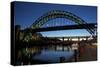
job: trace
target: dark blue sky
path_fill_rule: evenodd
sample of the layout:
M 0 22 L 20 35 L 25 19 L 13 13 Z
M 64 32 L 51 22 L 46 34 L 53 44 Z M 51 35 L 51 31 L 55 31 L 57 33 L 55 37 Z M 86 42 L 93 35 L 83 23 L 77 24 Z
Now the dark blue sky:
M 97 8 L 94 6 L 80 6 L 66 5 L 59 5 L 55 4 L 57 5 L 51 4 L 44 4 L 38 3 L 24 2 L 15 2 L 15 6 L 13 7 L 15 7 L 14 11 L 16 12 L 14 12 L 15 18 L 15 25 L 21 25 L 22 30 L 23 29 L 27 27 L 30 27 L 34 21 L 45 13 L 49 12 L 47 11 L 56 10 L 61 10 L 68 11 L 75 14 L 76 15 L 80 17 L 84 20 L 89 23 L 96 23 L 97 21 Z M 82 36 L 87 35 L 91 35 L 84 29 L 82 30 L 69 30 L 65 31 L 67 30 L 59 31 L 44 32 L 40 32 L 45 36 L 76 36 L 80 35 Z

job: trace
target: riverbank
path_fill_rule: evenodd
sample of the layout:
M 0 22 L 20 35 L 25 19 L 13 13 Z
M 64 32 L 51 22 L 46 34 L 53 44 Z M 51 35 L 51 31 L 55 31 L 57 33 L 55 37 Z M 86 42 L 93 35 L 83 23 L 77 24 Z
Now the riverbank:
M 86 45 L 84 49 L 84 50 L 83 54 L 79 57 L 78 61 L 96 61 L 97 59 L 97 45 Z

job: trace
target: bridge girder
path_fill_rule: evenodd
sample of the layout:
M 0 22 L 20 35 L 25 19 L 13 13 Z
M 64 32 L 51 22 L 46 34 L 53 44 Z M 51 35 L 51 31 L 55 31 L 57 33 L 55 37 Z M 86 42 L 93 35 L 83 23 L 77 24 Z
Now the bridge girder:
M 48 12 L 44 14 L 44 15 L 40 17 L 31 25 L 31 29 L 35 29 L 39 28 L 47 22 L 53 19 L 58 18 L 63 18 L 68 19 L 72 21 L 73 21 L 79 25 L 82 24 L 86 24 L 88 23 L 84 21 L 84 20 L 72 13 L 67 11 L 58 10 L 54 10 L 49 12 Z M 95 32 L 94 27 L 90 26 L 89 26 L 84 26 L 88 32 L 92 35 L 94 35 L 94 30 Z

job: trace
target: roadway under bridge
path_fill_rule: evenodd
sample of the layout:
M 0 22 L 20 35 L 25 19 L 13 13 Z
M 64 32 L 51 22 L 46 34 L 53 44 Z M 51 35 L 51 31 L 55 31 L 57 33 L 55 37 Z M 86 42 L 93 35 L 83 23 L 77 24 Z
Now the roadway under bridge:
M 78 41 L 81 41 L 83 38 L 83 40 L 87 40 L 87 41 L 91 39 L 92 39 L 96 40 L 97 36 L 94 36 L 94 38 L 91 36 L 66 36 L 62 37 L 47 37 L 50 38 L 54 38 L 61 39 L 63 41 L 68 40 L 66 41 L 70 40 L 68 41 L 75 39 Z

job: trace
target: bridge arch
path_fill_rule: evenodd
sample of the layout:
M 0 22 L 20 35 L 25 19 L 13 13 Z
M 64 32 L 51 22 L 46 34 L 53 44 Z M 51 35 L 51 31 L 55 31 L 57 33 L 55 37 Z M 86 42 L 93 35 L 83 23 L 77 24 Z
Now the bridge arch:
M 31 29 L 34 29 L 39 28 L 46 23 L 51 20 L 57 18 L 65 18 L 69 20 L 73 21 L 79 25 L 80 24 L 87 24 L 87 22 L 86 22 L 82 19 L 76 15 L 72 13 L 67 11 L 57 10 L 53 10 L 51 11 L 50 11 L 44 14 L 44 15 L 40 17 L 31 25 Z M 94 29 L 91 28 L 93 27 L 89 27 L 85 26 L 86 30 L 91 34 L 94 34 Z

